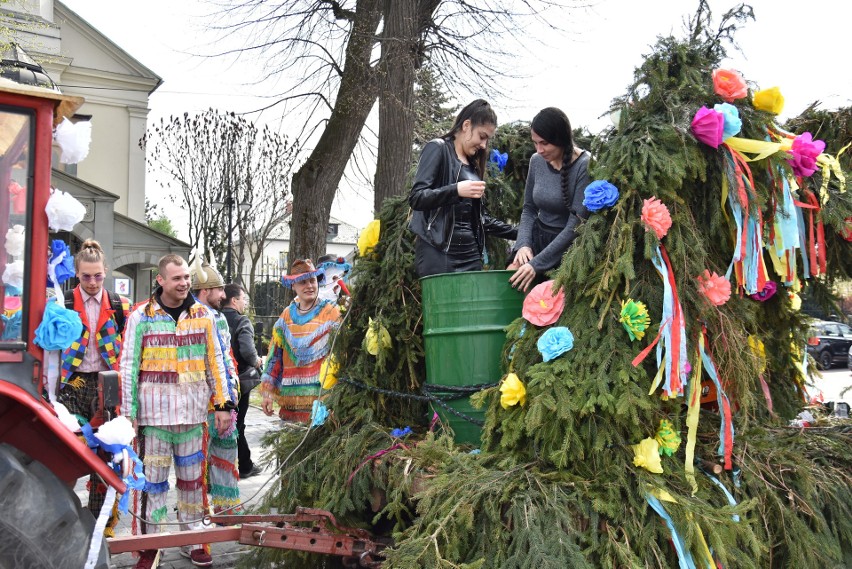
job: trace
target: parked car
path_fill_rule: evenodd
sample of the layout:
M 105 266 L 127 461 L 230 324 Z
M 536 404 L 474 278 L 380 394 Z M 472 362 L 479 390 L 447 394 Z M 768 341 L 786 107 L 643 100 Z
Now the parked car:
M 811 324 L 811 336 L 808 341 L 808 352 L 816 361 L 819 368 L 825 370 L 829 369 L 835 365 L 841 365 L 846 361 L 852 362 L 849 352 L 852 347 L 852 328 L 844 323 L 824 321 L 816 321 Z

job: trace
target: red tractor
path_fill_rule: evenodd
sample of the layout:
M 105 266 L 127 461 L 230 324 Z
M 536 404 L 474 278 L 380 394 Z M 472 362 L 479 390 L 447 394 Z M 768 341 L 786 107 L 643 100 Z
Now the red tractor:
M 0 568 L 45 567 L 81 568 L 85 563 L 95 520 L 72 491 L 76 479 L 94 472 L 120 493 L 125 492 L 125 484 L 91 449 L 60 422 L 50 403 L 43 396 L 44 351 L 34 343 L 34 332 L 41 321 L 45 307 L 48 257 L 48 222 L 45 210 L 50 194 L 53 126 L 74 112 L 83 102 L 81 98 L 62 95 L 51 88 L 23 85 L 0 77 L 0 238 L 7 238 L 0 250 L 0 300 L 2 304 L 0 328 Z M 104 542 L 97 567 L 107 567 L 107 550 Z

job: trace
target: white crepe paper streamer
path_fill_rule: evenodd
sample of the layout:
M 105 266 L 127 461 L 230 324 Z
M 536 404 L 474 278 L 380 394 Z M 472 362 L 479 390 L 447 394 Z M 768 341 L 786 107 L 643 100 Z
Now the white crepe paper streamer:
M 135 433 L 131 421 L 124 416 L 118 416 L 100 426 L 94 436 L 103 443 L 109 445 L 122 445 L 126 446 L 130 444 L 135 436 Z
M 51 403 L 55 405 L 58 401 L 57 396 L 57 388 L 59 376 L 59 370 L 60 350 L 44 350 L 45 364 L 45 374 L 48 391 L 48 396 Z
M 61 148 L 60 162 L 66 164 L 75 164 L 85 159 L 89 152 L 91 140 L 91 131 L 92 127 L 90 121 L 82 121 L 74 123 L 66 118 L 56 127 L 54 134 L 54 138 Z
M 76 433 L 80 431 L 80 426 L 77 420 L 62 403 L 57 401 L 55 402 L 51 402 L 57 414 L 58 418 L 62 424 L 72 432 Z
M 48 265 L 48 277 L 54 288 L 54 297 L 58 303 L 60 298 L 64 298 L 64 294 L 58 281 L 56 274 L 56 268 L 64 259 L 68 253 L 67 251 L 63 251 L 55 258 L 51 260 Z
M 23 260 L 18 260 L 11 263 L 7 263 L 2 278 L 3 282 L 14 287 L 21 289 L 23 288 L 24 268 Z
M 25 227 L 19 224 L 15 224 L 7 231 L 5 243 L 5 249 L 8 256 L 19 257 L 23 255 L 25 240 Z
M 108 486 L 104 502 L 94 528 L 90 544 L 87 560 L 84 569 L 94 569 L 98 559 L 103 539 L 104 531 L 110 514 L 113 508 L 110 506 L 115 503 L 116 490 L 112 486 Z
M 82 220 L 86 212 L 85 206 L 75 198 L 67 193 L 57 189 L 53 189 L 44 212 L 47 214 L 49 227 L 54 231 L 73 231 L 74 226 Z

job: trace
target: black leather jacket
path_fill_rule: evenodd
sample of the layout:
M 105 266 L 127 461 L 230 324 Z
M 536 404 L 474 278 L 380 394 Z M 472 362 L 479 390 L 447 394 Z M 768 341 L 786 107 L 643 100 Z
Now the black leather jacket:
M 422 239 L 439 250 L 447 252 L 450 244 L 455 223 L 454 207 L 461 199 L 458 194 L 458 176 L 462 165 L 455 152 L 452 141 L 438 138 L 428 142 L 423 148 L 414 182 L 409 195 L 409 204 L 413 210 L 409 228 Z M 516 239 L 518 229 L 488 215 L 479 199 L 473 199 L 473 229 L 481 249 L 484 248 L 486 234 L 508 239 Z

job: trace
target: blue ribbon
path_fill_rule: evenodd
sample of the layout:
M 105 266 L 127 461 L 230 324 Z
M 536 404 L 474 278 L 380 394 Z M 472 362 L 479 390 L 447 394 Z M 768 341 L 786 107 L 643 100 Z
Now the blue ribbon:
M 730 429 L 732 445 L 734 440 L 734 428 L 733 423 L 729 424 L 725 417 L 724 408 L 724 403 L 728 402 L 728 408 L 730 408 L 730 402 L 718 378 L 718 374 L 712 360 L 707 354 L 704 346 L 699 344 L 701 357 L 706 371 L 716 387 L 717 403 L 719 408 L 720 424 L 720 443 L 718 451 L 718 456 L 724 456 L 726 451 L 725 444 L 725 431 Z
M 728 502 L 732 506 L 737 506 L 737 502 L 733 496 L 720 480 L 702 468 L 702 472 L 717 486 L 722 490 L 726 497 Z M 734 522 L 739 522 L 740 518 L 738 514 L 733 514 L 732 518 Z
M 129 445 L 115 444 L 108 444 L 104 443 L 98 439 L 89 423 L 85 423 L 81 428 L 84 437 L 88 446 L 94 451 L 101 447 L 104 451 L 113 455 L 122 455 L 123 451 L 127 450 L 128 458 L 133 465 L 132 473 L 122 479 L 126 486 L 128 491 L 121 495 L 118 506 L 120 513 L 124 514 L 128 514 L 128 501 L 130 493 L 129 490 L 135 490 L 140 491 L 145 489 L 146 482 L 143 464 L 134 450 Z M 121 465 L 112 462 L 108 463 L 117 475 L 121 476 Z
M 663 519 L 670 531 L 672 540 L 677 553 L 680 569 L 697 569 L 693 556 L 686 546 L 683 540 L 677 532 L 673 521 L 665 509 L 660 500 L 649 493 L 645 493 L 645 498 L 648 503 L 658 514 Z

